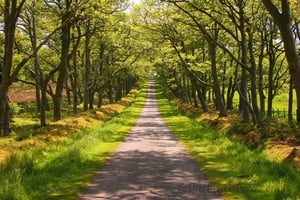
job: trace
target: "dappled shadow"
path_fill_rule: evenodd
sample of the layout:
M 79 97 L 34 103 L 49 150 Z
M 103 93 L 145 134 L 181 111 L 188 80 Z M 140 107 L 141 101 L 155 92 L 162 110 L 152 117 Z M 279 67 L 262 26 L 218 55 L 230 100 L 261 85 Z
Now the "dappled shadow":
M 147 151 L 136 151 L 125 151 L 116 153 L 114 157 L 99 173 L 96 179 L 90 185 L 86 192 L 88 195 L 82 197 L 81 199 L 137 199 L 214 199 L 218 199 L 220 195 L 216 191 L 203 176 L 198 170 L 196 166 L 187 156 L 184 152 L 179 152 L 175 155 L 171 155 L 167 152 L 162 152 L 153 150 Z
M 147 101 L 139 118 L 136 125 L 108 163 L 104 166 L 80 198 L 80 200 L 89 199 L 184 199 L 222 199 L 216 190 L 203 175 L 194 161 L 188 155 L 182 146 L 170 132 L 160 115 L 157 106 L 153 81 L 150 81 L 148 96 Z
M 25 168 L 22 173 L 30 173 L 30 179 L 24 179 L 22 182 L 22 187 L 27 191 L 32 191 L 34 186 L 34 190 L 39 191 L 43 191 L 44 193 L 43 199 L 64 199 L 66 195 L 73 196 L 71 197 L 76 198 L 76 187 L 81 187 L 82 189 L 85 184 L 87 177 L 91 177 L 94 169 L 105 161 L 112 154 L 109 152 L 102 152 L 100 156 L 102 161 L 83 158 L 80 154 L 78 149 L 73 149 L 73 150 L 66 152 L 66 154 L 60 156 L 52 160 L 41 168 L 35 168 L 34 164 L 32 169 Z M 34 199 L 41 199 L 41 193 L 33 193 L 31 197 Z M 90 172 L 83 175 L 81 171 Z M 29 181 L 36 182 L 33 184 Z
M 185 117 L 179 117 L 179 115 L 175 114 L 176 110 L 171 110 L 168 101 L 164 95 L 158 93 L 157 97 L 160 102 L 161 114 L 165 117 L 169 127 L 172 127 L 177 138 L 180 138 L 189 149 L 190 155 L 191 153 L 198 163 L 214 180 L 218 181 L 218 191 L 229 196 L 233 199 L 298 199 L 300 194 L 297 180 L 298 175 L 294 168 L 286 162 L 281 163 L 277 160 L 271 159 L 264 153 L 259 153 L 263 149 L 257 149 L 254 151 L 243 145 L 237 143 L 237 139 L 211 128 L 202 125 L 195 120 Z M 283 184 L 282 180 L 286 180 Z

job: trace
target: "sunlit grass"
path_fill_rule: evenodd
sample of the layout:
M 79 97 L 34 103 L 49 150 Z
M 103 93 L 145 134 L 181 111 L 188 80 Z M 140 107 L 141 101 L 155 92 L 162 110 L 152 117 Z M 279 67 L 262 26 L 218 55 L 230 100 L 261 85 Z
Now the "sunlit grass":
M 288 90 L 286 89 L 287 90 L 282 89 L 282 91 L 274 97 L 272 105 L 273 113 L 274 117 L 278 117 L 278 113 L 281 120 L 282 120 L 284 116 L 284 111 L 286 120 L 288 117 L 288 102 L 289 104 Z M 296 111 L 297 105 L 296 98 L 296 94 L 294 91 L 293 100 L 293 107 L 292 111 L 294 116 L 294 120 L 296 117 Z M 234 108 L 237 109 L 238 109 L 239 101 L 239 96 L 237 93 L 234 97 L 233 101 L 234 103 Z M 265 108 L 267 111 L 267 100 L 265 100 Z
M 292 167 L 287 163 L 283 163 L 268 157 L 262 153 L 250 150 L 248 148 L 229 139 L 225 134 L 204 126 L 194 120 L 182 115 L 175 109 L 171 106 L 169 102 L 161 92 L 159 86 L 157 86 L 158 95 L 157 93 L 159 109 L 168 126 L 179 140 L 183 143 L 190 153 L 194 158 L 201 168 L 226 199 L 254 199 L 252 200 L 261 199 L 279 200 L 286 199 L 300 199 L 300 175 L 298 170 Z
M 20 200 L 35 199 L 76 199 L 81 191 L 86 187 L 88 183 L 103 164 L 110 156 L 122 141 L 136 121 L 144 104 L 146 97 L 147 89 L 140 89 L 131 106 L 125 109 L 121 112 L 114 112 L 115 116 L 112 119 L 105 122 L 100 122 L 93 126 L 78 133 L 69 135 L 63 139 L 23 151 L 11 154 L 4 163 L 0 165 L 0 199 L 3 200 L 9 200 L 16 199 Z
M 35 103 L 26 103 L 26 105 L 14 103 L 11 106 L 13 117 L 11 125 L 12 125 L 12 136 L 0 138 L 0 163 L 9 155 L 18 151 L 22 151 L 47 145 L 52 142 L 60 141 L 69 136 L 90 127 L 108 120 L 122 111 L 132 103 L 138 91 L 137 89 L 132 89 L 128 95 L 114 104 L 104 105 L 100 108 L 86 111 L 83 111 L 81 104 L 78 108 L 78 114 L 74 115 L 72 111 L 72 105 L 64 105 L 63 114 L 63 119 L 57 122 L 52 122 L 53 115 L 52 111 L 46 112 L 47 126 L 43 127 L 40 126 L 39 115 L 36 110 Z

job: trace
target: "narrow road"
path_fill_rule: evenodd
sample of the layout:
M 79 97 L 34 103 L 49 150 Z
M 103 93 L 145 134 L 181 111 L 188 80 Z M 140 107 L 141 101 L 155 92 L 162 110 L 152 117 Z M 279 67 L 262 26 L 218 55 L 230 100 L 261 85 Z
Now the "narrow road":
M 147 101 L 135 126 L 125 140 L 119 147 L 112 158 L 101 169 L 95 178 L 81 196 L 80 200 L 104 199 L 137 200 L 141 199 L 182 200 L 194 199 L 197 200 L 210 200 L 223 199 L 220 195 L 199 170 L 196 164 L 184 149 L 180 142 L 177 141 L 165 124 L 158 111 L 155 95 L 154 82 L 150 81 Z

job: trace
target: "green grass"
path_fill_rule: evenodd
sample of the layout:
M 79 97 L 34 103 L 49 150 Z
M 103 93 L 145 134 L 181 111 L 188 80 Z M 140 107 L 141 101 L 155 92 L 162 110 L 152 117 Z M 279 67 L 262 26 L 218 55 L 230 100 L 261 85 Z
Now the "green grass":
M 284 117 L 284 111 L 286 120 L 288 117 L 288 99 L 289 101 L 288 94 L 288 89 L 284 90 L 283 88 L 281 92 L 281 93 L 276 95 L 273 100 L 273 104 L 272 105 L 274 113 L 273 112 L 274 117 L 278 117 L 278 113 L 277 113 L 279 110 L 279 117 L 282 118 Z M 292 109 L 294 120 L 296 117 L 296 111 L 297 105 L 296 98 L 296 94 L 294 91 L 293 98 L 293 109 Z M 239 95 L 237 94 L 236 93 L 233 100 L 235 108 L 236 109 L 238 109 L 239 99 Z M 265 108 L 267 112 L 267 98 L 265 101 Z M 267 94 L 266 91 L 265 94 Z M 259 100 L 258 103 L 259 105 Z
M 226 199 L 262 199 L 267 200 L 300 199 L 300 172 L 286 163 L 281 163 L 259 152 L 252 151 L 246 147 L 231 140 L 223 133 L 208 128 L 189 118 L 180 114 L 177 110 L 172 107 L 169 102 L 161 91 L 159 86 L 157 86 L 157 96 L 159 109 L 168 126 L 179 140 L 183 143 L 189 152 L 194 158 L 201 168 Z
M 0 199 L 5 200 L 57 199 L 72 200 L 77 198 L 80 193 L 87 185 L 100 167 L 108 159 L 124 138 L 135 123 L 140 113 L 146 98 L 147 89 L 141 89 L 138 94 L 132 105 L 119 114 L 108 121 L 97 125 L 79 133 L 75 134 L 60 142 L 52 143 L 44 147 L 37 148 L 20 153 L 12 154 L 0 167 Z
M 11 154 L 19 151 L 23 152 L 32 149 L 43 146 L 48 146 L 50 142 L 60 141 L 87 128 L 95 125 L 110 119 L 121 112 L 132 103 L 138 91 L 135 87 L 124 97 L 119 101 L 112 104 L 107 104 L 95 109 L 84 111 L 82 105 L 77 106 L 79 111 L 75 116 L 72 111 L 72 106 L 66 104 L 62 112 L 63 116 L 63 119 L 56 122 L 52 121 L 52 111 L 47 112 L 47 127 L 41 127 L 39 123 L 39 114 L 36 112 L 35 103 L 12 103 L 11 107 L 12 109 L 13 119 L 11 124 L 12 128 L 12 134 L 8 137 L 0 137 L 0 162 L 2 162 Z M 18 111 L 22 110 L 22 112 Z

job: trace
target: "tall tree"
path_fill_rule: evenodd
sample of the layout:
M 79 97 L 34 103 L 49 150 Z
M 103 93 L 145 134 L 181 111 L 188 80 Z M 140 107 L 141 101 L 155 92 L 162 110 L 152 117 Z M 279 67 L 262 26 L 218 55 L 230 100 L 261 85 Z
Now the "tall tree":
M 71 9 L 72 4 L 72 0 L 66 0 L 63 4 L 59 5 L 59 8 L 62 14 L 61 17 L 61 22 L 62 26 L 61 33 L 61 48 L 60 63 L 59 65 L 57 83 L 54 97 L 53 101 L 54 105 L 54 116 L 53 116 L 55 121 L 61 120 L 62 98 L 64 85 L 68 71 L 67 71 L 70 59 L 70 54 L 69 56 L 70 49 L 71 39 L 70 41 L 71 35 L 71 17 L 73 14 Z
M 58 76 L 57 78 L 55 92 L 53 96 L 54 110 L 53 117 L 55 121 L 61 120 L 62 118 L 61 112 L 62 108 L 63 92 L 65 83 L 68 73 L 70 62 L 70 58 L 71 60 L 73 54 L 76 53 L 76 49 L 71 49 L 71 32 L 72 28 L 76 22 L 76 15 L 79 11 L 83 11 L 81 9 L 87 2 L 86 0 L 79 2 L 75 0 L 67 0 L 63 1 L 57 1 L 56 4 L 58 8 L 60 16 L 61 24 L 61 29 L 60 40 L 61 44 L 60 55 L 60 62 L 58 68 Z
M 293 35 L 292 26 L 292 16 L 291 5 L 289 0 L 280 0 L 280 6 L 276 6 L 276 4 L 271 0 L 262 0 L 263 4 L 270 14 L 274 20 L 280 31 L 285 50 L 285 53 L 288 64 L 291 77 L 293 81 L 296 93 L 297 105 L 297 111 L 296 109 L 297 117 L 297 122 L 300 123 L 300 61 L 298 51 L 297 53 L 296 41 Z
M 4 45 L 4 54 L 3 63 L 0 69 L 0 84 L 1 82 L 0 89 L 0 135 L 9 135 L 11 131 L 10 125 L 9 108 L 9 100 L 7 94 L 9 87 L 14 80 L 15 76 L 12 69 L 14 52 L 15 38 L 16 26 L 18 18 L 21 12 L 21 10 L 26 1 L 26 0 L 19 1 L 19 5 L 17 0 L 5 0 L 4 5 L 4 32 L 5 36 Z
M 43 88 L 44 78 L 43 73 L 41 69 L 38 52 L 37 50 L 38 44 L 38 40 L 37 19 L 36 19 L 39 13 L 39 9 L 37 8 L 41 6 L 42 5 L 34 1 L 30 1 L 27 5 L 23 13 L 20 17 L 22 22 L 21 26 L 23 31 L 27 34 L 29 38 L 31 43 L 34 60 L 34 69 L 32 70 L 30 69 L 31 73 L 34 76 L 35 80 L 36 98 L 37 108 L 40 113 L 40 122 L 41 126 L 45 126 L 46 124 L 46 117 L 45 110 L 47 106 L 47 103 L 46 96 L 44 93 Z

